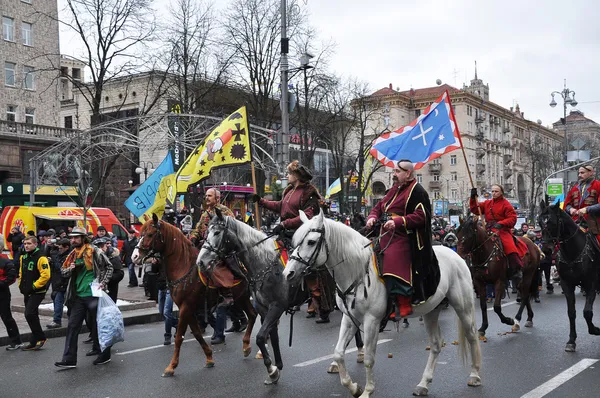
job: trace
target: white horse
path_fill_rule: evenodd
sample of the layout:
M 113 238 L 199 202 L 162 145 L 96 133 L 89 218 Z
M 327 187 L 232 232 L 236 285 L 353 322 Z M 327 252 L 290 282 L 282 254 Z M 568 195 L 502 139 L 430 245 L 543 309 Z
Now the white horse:
M 369 398 L 374 389 L 373 372 L 380 320 L 384 317 L 387 305 L 387 292 L 383 280 L 378 277 L 373 252 L 369 240 L 344 224 L 324 218 L 323 212 L 309 220 L 304 213 L 300 211 L 303 224 L 294 235 L 293 242 L 295 249 L 284 272 L 284 277 L 292 283 L 309 271 L 326 267 L 335 280 L 337 287 L 344 297 L 337 296 L 337 305 L 343 312 L 338 341 L 335 348 L 334 359 L 338 363 L 341 383 L 348 388 L 354 397 Z M 472 281 L 470 272 L 464 260 L 451 249 L 435 245 L 434 250 L 440 265 L 440 280 L 436 293 L 424 303 L 415 307 L 411 317 L 423 316 L 426 329 L 430 338 L 430 354 L 422 379 L 413 392 L 417 396 L 427 395 L 439 353 L 442 347 L 442 339 L 438 321 L 441 301 L 446 297 L 458 315 L 459 351 L 464 363 L 471 355 L 471 372 L 468 379 L 468 386 L 481 386 L 480 370 L 481 356 L 476 330 Z M 366 383 L 364 391 L 357 383 L 353 382 L 345 367 L 344 358 L 346 348 L 360 324 L 364 330 L 364 363 L 366 370 Z

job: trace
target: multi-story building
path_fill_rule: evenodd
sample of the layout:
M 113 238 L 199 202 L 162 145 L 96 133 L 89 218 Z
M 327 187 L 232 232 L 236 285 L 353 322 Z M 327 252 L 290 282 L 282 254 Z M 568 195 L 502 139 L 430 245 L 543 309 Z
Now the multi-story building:
M 59 34 L 57 1 L 20 0 L 18 1 L 4 1 L 1 12 L 2 24 L 2 39 L 0 43 L 0 80 L 2 87 L 0 98 L 0 119 L 11 122 L 53 126 L 58 126 L 59 102 L 57 93 L 58 85 L 56 70 L 60 60 L 59 51 Z
M 372 131 L 394 130 L 411 122 L 445 91 L 449 91 L 467 159 L 460 150 L 451 152 L 431 162 L 416 172 L 416 178 L 429 192 L 432 199 L 447 199 L 457 209 L 465 209 L 472 182 L 487 198 L 492 184 L 497 183 L 504 185 L 507 197 L 522 208 L 530 206 L 531 190 L 540 191 L 540 185 L 532 187 L 532 175 L 536 174 L 530 168 L 528 148 L 535 138 L 535 144 L 548 150 L 561 147 L 562 138 L 559 132 L 542 126 L 540 122 L 528 121 L 518 106 L 507 109 L 489 100 L 489 86 L 476 76 L 460 90 L 446 84 L 433 87 L 403 91 L 395 90 L 390 86 L 377 91 L 370 96 L 371 102 L 380 109 L 377 117 L 370 121 Z M 390 169 L 374 173 L 372 185 L 373 195 L 371 205 L 391 186 Z
M 568 143 L 569 159 L 574 162 L 578 162 L 583 161 L 600 156 L 600 124 L 586 117 L 582 111 L 576 110 L 572 110 L 566 118 L 566 120 L 561 119 L 553 123 L 554 129 L 562 133 L 566 132 L 568 139 Z M 569 183 L 577 180 L 577 171 L 574 170 L 569 173 Z

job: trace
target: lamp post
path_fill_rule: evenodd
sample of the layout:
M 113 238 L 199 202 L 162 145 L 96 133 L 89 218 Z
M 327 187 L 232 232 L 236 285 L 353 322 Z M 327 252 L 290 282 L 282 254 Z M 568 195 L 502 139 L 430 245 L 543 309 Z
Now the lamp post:
M 140 161 L 140 166 L 135 169 L 135 173 L 139 175 L 144 174 L 144 181 L 147 180 L 148 176 L 152 174 L 155 171 L 154 166 L 152 162 L 150 162 Z
M 578 103 L 575 98 L 575 92 L 567 88 L 565 78 L 564 83 L 564 87 L 562 91 L 555 91 L 551 93 L 551 101 L 549 105 L 553 108 L 556 107 L 557 103 L 555 100 L 555 95 L 557 94 L 561 96 L 563 100 L 563 114 L 562 123 L 564 127 L 563 134 L 564 132 L 564 164 L 565 168 L 568 168 L 568 162 L 567 158 L 568 148 L 567 121 L 567 105 L 571 105 L 571 107 L 575 107 Z M 567 180 L 567 171 L 565 170 L 563 178 L 563 193 L 566 197 L 568 185 Z

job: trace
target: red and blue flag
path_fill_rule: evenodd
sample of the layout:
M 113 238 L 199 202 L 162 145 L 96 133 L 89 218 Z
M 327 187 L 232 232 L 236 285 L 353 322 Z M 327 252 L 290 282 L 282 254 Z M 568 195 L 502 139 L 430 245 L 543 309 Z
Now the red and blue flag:
M 375 140 L 369 153 L 386 166 L 394 168 L 399 160 L 407 159 L 414 163 L 414 169 L 420 169 L 428 162 L 445 154 L 461 147 L 461 139 L 448 91 L 445 91 L 439 98 L 428 107 L 419 117 L 409 124 L 395 131 L 384 134 Z

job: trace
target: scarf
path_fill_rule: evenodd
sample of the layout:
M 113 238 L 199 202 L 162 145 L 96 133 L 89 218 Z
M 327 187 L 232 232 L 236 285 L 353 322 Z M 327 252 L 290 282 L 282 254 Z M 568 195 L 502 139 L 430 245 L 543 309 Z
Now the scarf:
M 94 250 L 91 245 L 85 244 L 78 248 L 74 248 L 69 254 L 62 266 L 63 268 L 67 268 L 77 259 L 83 257 L 86 268 L 89 271 L 93 269 L 93 256 Z

